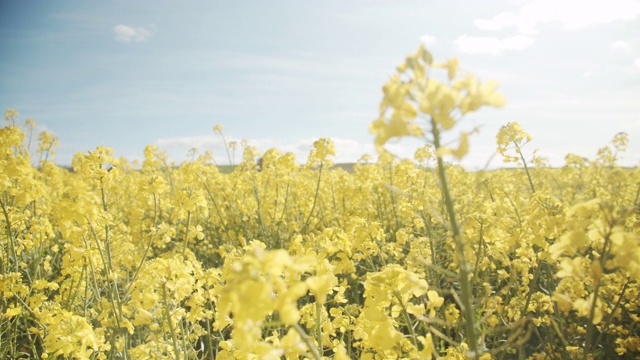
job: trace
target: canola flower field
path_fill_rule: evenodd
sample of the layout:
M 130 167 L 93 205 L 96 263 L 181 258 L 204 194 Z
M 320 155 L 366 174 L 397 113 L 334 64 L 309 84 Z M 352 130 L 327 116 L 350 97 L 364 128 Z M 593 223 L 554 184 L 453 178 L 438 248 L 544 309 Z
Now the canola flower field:
M 457 147 L 441 146 L 442 134 L 453 131 L 463 116 L 484 106 L 501 106 L 505 103 L 494 82 L 479 83 L 475 76 L 459 70 L 457 59 L 437 63 L 423 47 L 407 58 L 383 89 L 380 117 L 370 125 L 380 154 L 376 159 L 363 157 L 352 173 L 331 167 L 335 153 L 331 139 L 318 139 L 305 165 L 299 165 L 293 155 L 273 149 L 261 154 L 247 145 L 242 162 L 229 174 L 220 173 L 208 152 L 174 167 L 157 147 L 148 146 L 139 170 L 104 146 L 74 156 L 72 172 L 52 164 L 57 139 L 49 133 L 34 134 L 34 121 L 19 122 L 17 111 L 7 110 L 0 138 L 0 357 L 4 359 L 34 358 L 65 359 L 468 359 L 636 359 L 640 357 L 640 170 L 616 166 L 629 141 L 621 132 L 591 160 L 569 154 L 562 168 L 549 168 L 543 158 L 527 156 L 521 146 L 533 140 L 516 122 L 505 125 L 496 136 L 497 150 L 505 161 L 520 165 L 511 169 L 469 172 L 449 162 L 469 152 L 469 133 L 459 133 Z M 426 140 L 413 159 L 398 159 L 383 149 L 388 138 L 412 136 Z

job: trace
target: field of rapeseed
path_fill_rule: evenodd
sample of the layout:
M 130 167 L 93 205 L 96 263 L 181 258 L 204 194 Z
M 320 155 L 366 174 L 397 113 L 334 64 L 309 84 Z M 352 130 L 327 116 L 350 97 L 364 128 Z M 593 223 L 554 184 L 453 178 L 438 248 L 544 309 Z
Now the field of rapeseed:
M 443 132 L 452 132 L 459 118 L 484 106 L 502 106 L 504 101 L 491 82 L 481 84 L 473 75 L 459 72 L 457 60 L 438 63 L 421 47 L 384 86 L 379 118 L 371 126 L 380 155 L 374 163 L 363 159 L 352 172 L 332 168 L 333 144 L 328 138 L 316 141 L 305 166 L 274 149 L 261 154 L 246 146 L 241 164 L 230 174 L 221 174 L 208 153 L 173 167 L 163 152 L 148 145 L 140 170 L 113 156 L 111 149 L 103 147 L 74 156 L 72 172 L 51 164 L 57 140 L 46 132 L 37 137 L 37 150 L 30 154 L 34 123 L 19 124 L 16 111 L 7 110 L 0 138 L 0 358 L 99 359 L 350 359 L 444 358 L 449 359 L 634 359 L 640 357 L 640 170 L 617 167 L 616 160 L 626 150 L 627 136 L 620 133 L 591 160 L 568 154 L 563 168 L 549 168 L 541 158 L 526 156 L 520 147 L 532 139 L 516 122 L 504 126 L 496 136 L 497 149 L 506 161 L 520 164 L 514 169 L 470 172 L 444 161 L 467 154 L 469 133 L 460 133 L 456 147 L 441 145 Z M 387 139 L 404 136 L 424 138 L 427 145 L 417 151 L 413 160 L 400 160 L 383 150 Z

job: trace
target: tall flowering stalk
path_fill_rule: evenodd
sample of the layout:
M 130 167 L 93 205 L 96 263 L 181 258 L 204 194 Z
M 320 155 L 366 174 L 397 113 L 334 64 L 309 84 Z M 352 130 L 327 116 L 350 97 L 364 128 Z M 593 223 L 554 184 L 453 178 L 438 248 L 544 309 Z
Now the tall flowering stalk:
M 530 142 L 532 138 L 530 134 L 526 133 L 522 128 L 520 124 L 516 122 L 510 122 L 509 124 L 502 126 L 496 136 L 497 150 L 503 157 L 503 161 L 506 163 L 512 162 L 518 164 L 521 162 L 526 172 L 530 187 L 531 192 L 535 193 L 535 187 L 528 166 L 521 149 L 525 145 Z M 517 155 L 518 156 L 511 155 L 506 152 L 512 144 Z
M 384 97 L 380 106 L 380 116 L 370 126 L 371 133 L 376 135 L 375 144 L 379 152 L 386 151 L 383 146 L 390 138 L 411 136 L 426 140 L 435 147 L 437 158 L 437 173 L 453 239 L 455 244 L 459 268 L 458 279 L 460 286 L 460 299 L 465 321 L 465 334 L 470 356 L 476 358 L 480 356 L 471 281 L 470 282 L 471 269 L 465 257 L 465 245 L 456 216 L 453 198 L 450 191 L 443 157 L 449 155 L 459 159 L 465 156 L 469 149 L 468 132 L 461 132 L 457 148 L 448 147 L 442 144 L 442 133 L 453 129 L 463 115 L 477 110 L 484 105 L 495 106 L 504 106 L 504 98 L 495 91 L 497 83 L 492 81 L 481 84 L 473 74 L 458 75 L 458 60 L 454 58 L 446 62 L 433 62 L 432 55 L 421 45 L 416 53 L 407 57 L 404 63 L 398 67 L 397 72 L 383 87 Z M 447 83 L 429 75 L 433 68 L 442 68 L 446 70 Z

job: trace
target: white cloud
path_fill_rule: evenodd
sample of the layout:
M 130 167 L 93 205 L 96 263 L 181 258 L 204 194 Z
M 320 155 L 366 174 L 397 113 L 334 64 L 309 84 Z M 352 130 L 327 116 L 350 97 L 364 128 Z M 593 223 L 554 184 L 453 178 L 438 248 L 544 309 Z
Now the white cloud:
M 517 35 L 515 36 L 511 36 L 504 39 L 502 41 L 503 48 L 507 50 L 523 50 L 529 47 L 533 44 L 535 40 L 533 37 L 525 35 Z
M 616 40 L 611 46 L 611 49 L 618 50 L 627 51 L 627 52 L 631 51 L 631 44 L 625 41 L 620 40 Z
M 562 23 L 568 30 L 574 30 L 621 20 L 631 20 L 640 15 L 640 2 L 633 0 L 614 0 L 604 1 L 594 0 L 590 1 L 580 0 L 534 0 L 522 6 L 519 13 L 509 12 L 503 12 L 490 19 L 477 19 L 474 23 L 481 30 L 500 30 L 504 28 L 513 27 L 517 28 L 520 33 L 532 35 L 537 32 L 536 26 L 541 23 L 545 23 L 557 21 Z
M 115 39 L 121 42 L 129 43 L 134 42 L 142 42 L 148 40 L 151 36 L 151 29 L 146 28 L 142 27 L 135 28 L 127 25 L 120 24 L 113 27 L 113 31 L 115 34 Z
M 474 23 L 478 29 L 494 31 L 509 27 L 514 27 L 518 28 L 519 32 L 523 34 L 534 34 L 538 31 L 535 30 L 535 23 L 530 20 L 532 19 L 526 19 L 511 12 L 502 12 L 495 16 L 494 18 L 489 20 L 485 19 L 476 19 Z
M 427 34 L 425 34 L 420 37 L 420 41 L 426 46 L 429 46 L 434 44 L 437 42 L 437 38 L 434 36 Z
M 635 66 L 639 68 L 640 68 L 640 57 L 636 58 L 635 57 L 634 64 Z
M 217 144 L 219 138 L 212 135 L 202 135 L 200 136 L 189 136 L 166 138 L 162 138 L 157 140 L 155 144 L 163 148 L 176 148 L 184 150 L 188 150 L 192 148 L 197 148 L 202 149 L 213 146 Z M 220 144 L 223 140 L 219 140 Z
M 582 77 L 587 78 L 587 77 L 591 77 L 593 75 L 593 71 L 590 70 L 585 72 L 582 75 Z
M 523 50 L 531 46 L 535 40 L 533 37 L 525 35 L 519 35 L 507 37 L 503 39 L 499 39 L 495 37 L 483 37 L 469 36 L 465 34 L 455 40 L 455 46 L 457 50 L 463 53 L 480 54 L 482 53 L 489 54 L 496 56 L 501 54 L 506 50 L 515 50 L 513 51 Z
M 578 29 L 620 20 L 632 20 L 640 14 L 640 3 L 634 0 L 615 0 L 603 1 L 597 0 L 593 1 L 575 0 L 556 1 L 554 0 L 538 0 L 526 5 L 522 9 L 521 14 L 534 20 L 540 22 L 545 22 L 558 21 L 563 23 L 567 29 Z

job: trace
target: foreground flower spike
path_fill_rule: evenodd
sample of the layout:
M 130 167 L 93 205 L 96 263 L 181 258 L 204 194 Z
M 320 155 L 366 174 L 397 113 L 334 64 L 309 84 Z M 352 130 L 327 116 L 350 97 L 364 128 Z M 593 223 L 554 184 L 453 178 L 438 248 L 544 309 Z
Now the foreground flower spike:
M 496 92 L 497 82 L 491 81 L 481 84 L 474 74 L 460 74 L 458 59 L 454 58 L 444 62 L 434 62 L 431 54 L 421 45 L 415 53 L 407 57 L 404 63 L 397 67 L 397 71 L 382 88 L 384 96 L 381 102 L 379 117 L 370 124 L 370 132 L 375 136 L 375 144 L 378 151 L 382 152 L 387 141 L 393 138 L 410 136 L 425 139 L 428 132 L 450 130 L 457 124 L 460 116 L 477 110 L 483 106 L 503 107 L 505 103 L 504 97 Z M 444 147 L 438 151 L 438 156 L 453 155 L 460 160 L 468 151 L 468 133 L 461 133 L 460 144 L 456 150 Z M 445 69 L 447 82 L 439 81 L 437 74 L 431 75 L 432 69 Z
M 454 207 L 454 202 L 449 187 L 443 157 L 450 154 L 460 161 L 469 151 L 469 132 L 461 131 L 457 148 L 441 145 L 442 133 L 455 127 L 461 116 L 477 110 L 484 105 L 500 107 L 504 105 L 505 100 L 496 90 L 497 82 L 480 83 L 473 74 L 460 74 L 458 60 L 454 58 L 446 62 L 434 62 L 431 54 L 421 45 L 415 54 L 408 56 L 405 62 L 398 67 L 398 74 L 394 75 L 383 87 L 384 97 L 380 106 L 380 116 L 370 126 L 370 132 L 375 135 L 375 146 L 380 153 L 385 152 L 384 145 L 390 138 L 409 136 L 417 137 L 434 146 L 437 162 L 437 171 L 452 237 L 454 241 L 458 265 L 458 279 L 460 290 L 460 305 L 463 311 L 465 324 L 464 332 L 468 349 L 467 356 L 479 359 L 483 348 L 478 346 L 478 335 L 472 289 L 473 285 L 470 279 L 472 271 L 465 253 L 465 245 Z M 430 74 L 431 69 L 446 69 L 447 83 Z

